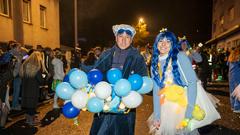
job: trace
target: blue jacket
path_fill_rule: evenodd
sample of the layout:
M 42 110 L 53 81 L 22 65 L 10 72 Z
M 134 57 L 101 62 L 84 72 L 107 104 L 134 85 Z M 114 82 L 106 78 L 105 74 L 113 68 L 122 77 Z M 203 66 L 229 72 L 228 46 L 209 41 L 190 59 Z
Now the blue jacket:
M 179 52 L 178 56 L 177 56 L 179 63 L 178 67 L 182 82 L 187 86 L 187 94 L 188 102 L 187 109 L 185 114 L 185 118 L 191 118 L 192 116 L 193 107 L 195 104 L 197 92 L 197 77 L 195 72 L 192 67 L 192 65 L 188 57 L 183 52 Z M 160 99 L 158 95 L 159 91 L 159 88 L 156 82 L 154 80 L 153 95 L 154 113 L 154 119 L 156 120 L 160 120 L 160 110 L 161 108 L 160 103 Z M 186 78 L 187 82 L 186 82 L 180 69 L 179 67 L 180 65 L 181 67 L 182 69 Z
M 130 50 L 124 64 L 122 72 L 123 74 L 123 78 L 127 78 L 132 74 L 138 74 L 142 76 L 146 76 L 147 74 L 147 68 L 143 57 L 135 47 L 130 46 Z M 103 52 L 97 61 L 94 66 L 88 67 L 90 66 L 81 65 L 81 69 L 86 72 L 90 71 L 90 70 L 95 68 L 100 70 L 103 74 L 106 81 L 106 72 L 112 68 L 112 62 L 115 49 L 112 46 L 112 48 L 107 50 Z

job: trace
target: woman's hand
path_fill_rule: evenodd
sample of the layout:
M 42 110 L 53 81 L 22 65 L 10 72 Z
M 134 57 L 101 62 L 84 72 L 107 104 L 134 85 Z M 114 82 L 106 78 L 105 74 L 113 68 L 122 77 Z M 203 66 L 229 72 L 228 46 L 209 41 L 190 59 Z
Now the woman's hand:
M 158 130 L 160 127 L 160 121 L 159 120 L 155 120 L 153 124 L 154 127 Z

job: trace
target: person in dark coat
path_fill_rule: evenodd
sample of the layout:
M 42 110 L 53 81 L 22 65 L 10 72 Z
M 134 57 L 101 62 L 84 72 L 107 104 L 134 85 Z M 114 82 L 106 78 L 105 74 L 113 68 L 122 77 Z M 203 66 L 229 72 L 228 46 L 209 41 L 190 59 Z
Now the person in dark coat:
M 25 60 L 20 69 L 20 75 L 22 79 L 22 108 L 25 109 L 26 113 L 25 115 L 26 119 L 26 123 L 27 123 L 30 125 L 36 125 L 40 122 L 39 121 L 36 116 L 35 117 L 37 107 L 40 90 L 39 91 L 39 87 L 43 82 L 44 84 L 44 75 L 41 73 L 45 70 L 44 65 L 42 59 L 41 53 L 39 52 L 34 52 Z
M 115 35 L 116 39 L 116 44 L 112 48 L 105 51 L 99 58 L 93 68 L 99 69 L 106 76 L 107 71 L 113 68 L 117 68 L 121 70 L 123 74 L 123 78 L 127 79 L 131 74 L 138 74 L 142 76 L 147 76 L 147 68 L 143 57 L 137 49 L 132 46 L 132 41 L 135 34 L 135 29 L 128 25 L 122 24 L 113 26 L 113 31 Z M 95 114 L 90 133 L 90 135 L 134 135 L 135 122 L 136 114 L 136 109 L 132 109 L 128 114 L 120 113 L 105 113 Z
M 206 90 L 207 88 L 207 82 L 209 77 L 210 79 L 211 73 L 211 67 L 209 65 L 208 61 L 208 57 L 206 53 L 201 49 L 203 48 L 197 47 L 197 49 L 196 49 L 199 54 L 201 55 L 202 59 L 202 61 L 197 63 L 198 69 L 198 70 L 197 74 L 202 83 L 204 89 Z
M 7 118 L 8 114 L 10 110 L 10 107 L 7 95 L 8 95 L 10 83 L 13 79 L 13 74 L 15 59 L 13 55 L 10 53 L 8 52 L 0 56 L 0 131 L 3 127 L 4 128 Z
M 48 77 L 49 77 L 47 82 L 46 82 L 48 86 L 48 92 L 49 94 L 53 94 L 54 92 L 51 88 L 52 82 L 53 80 L 54 70 L 53 66 L 51 62 L 54 57 L 54 53 L 52 49 L 48 47 L 46 47 L 44 53 L 45 57 L 44 55 L 44 62 L 46 69 L 48 73 Z M 48 97 L 45 98 L 48 99 Z

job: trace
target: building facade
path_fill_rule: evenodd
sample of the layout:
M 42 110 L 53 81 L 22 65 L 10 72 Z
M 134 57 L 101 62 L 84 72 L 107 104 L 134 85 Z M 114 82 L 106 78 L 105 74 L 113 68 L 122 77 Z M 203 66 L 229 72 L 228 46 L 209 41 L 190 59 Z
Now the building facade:
M 215 47 L 218 48 L 230 49 L 234 48 L 239 47 L 240 43 L 240 1 L 238 0 L 213 0 L 212 19 L 212 37 L 208 42 L 207 40 L 206 44 L 210 44 Z
M 27 46 L 31 46 L 35 49 L 37 45 L 41 45 L 43 47 L 48 47 L 55 48 L 60 47 L 60 33 L 59 10 L 59 0 L 0 0 L 0 44 L 6 44 L 10 40 L 15 40 Z

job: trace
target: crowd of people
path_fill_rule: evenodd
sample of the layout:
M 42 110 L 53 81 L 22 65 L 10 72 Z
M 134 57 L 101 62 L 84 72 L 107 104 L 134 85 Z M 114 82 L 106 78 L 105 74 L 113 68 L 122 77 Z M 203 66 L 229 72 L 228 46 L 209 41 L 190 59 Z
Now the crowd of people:
M 162 29 L 156 37 L 153 45 L 149 44 L 140 48 L 135 48 L 132 43 L 136 31 L 132 26 L 124 24 L 113 26 L 113 32 L 115 36 L 115 43 L 113 47 L 105 50 L 100 47 L 93 48 L 88 52 L 86 56 L 82 56 L 80 48 L 76 48 L 72 51 L 64 51 L 58 48 L 52 50 L 50 47 L 34 49 L 27 49 L 19 43 L 15 41 L 9 41 L 7 50 L 1 51 L 0 64 L 1 68 L 0 95 L 0 126 L 4 127 L 8 114 L 10 110 L 25 110 L 26 123 L 32 126 L 38 125 L 40 121 L 37 116 L 37 106 L 40 98 L 47 99 L 53 96 L 53 109 L 59 109 L 58 97 L 55 91 L 57 85 L 62 82 L 66 73 L 73 68 L 79 68 L 86 72 L 97 67 L 104 75 L 110 68 L 117 68 L 122 70 L 123 78 L 127 78 L 132 74 L 147 75 L 151 76 L 154 82 L 153 95 L 153 115 L 150 117 L 153 122 L 150 127 L 154 128 L 154 134 L 158 135 L 167 134 L 191 134 L 195 135 L 199 134 L 197 130 L 190 131 L 184 130 L 184 127 L 179 127 L 179 123 L 183 120 L 192 118 L 193 106 L 195 105 L 197 94 L 197 80 L 200 79 L 203 87 L 206 91 L 208 81 L 220 79 L 215 76 L 222 75 L 223 79 L 228 80 L 227 72 L 229 72 L 230 96 L 231 105 L 234 112 L 240 112 L 240 80 L 239 76 L 240 70 L 240 52 L 239 48 L 235 48 L 230 52 L 223 53 L 223 51 L 219 51 L 219 56 L 213 51 L 207 50 L 200 46 L 191 46 L 185 37 L 177 39 L 174 33 L 166 29 Z M 120 135 L 124 134 L 133 135 L 135 126 L 136 110 L 132 109 L 129 113 L 125 114 L 111 113 L 105 113 L 95 114 L 90 133 L 92 135 Z M 175 85 L 181 87 L 186 87 L 181 93 L 183 97 L 180 104 L 169 99 L 164 93 L 167 89 Z M 12 92 L 12 106 L 9 102 L 9 96 Z M 170 113 L 177 107 L 178 114 Z M 47 94 L 43 95 L 42 88 L 48 88 L 43 92 Z M 19 98 L 21 94 L 21 105 Z
M 58 48 L 52 49 L 48 47 L 44 48 L 40 45 L 38 45 L 37 49 L 27 49 L 19 43 L 13 40 L 8 42 L 7 48 L 0 49 L 0 61 L 1 71 L 0 108 L 0 115 L 1 127 L 4 127 L 6 121 L 11 119 L 7 117 L 10 111 L 10 110 L 17 111 L 26 111 L 26 123 L 32 125 L 36 125 L 40 122 L 37 118 L 36 111 L 38 102 L 53 97 L 53 108 L 58 109 L 60 108 L 58 104 L 58 98 L 54 91 L 58 83 L 62 82 L 65 75 L 71 68 L 79 68 L 81 62 L 82 63 L 88 66 L 93 65 L 96 61 L 100 55 L 102 51 L 102 47 L 96 47 L 91 49 L 85 57 L 81 53 L 81 49 L 77 48 L 73 51 L 65 51 Z

